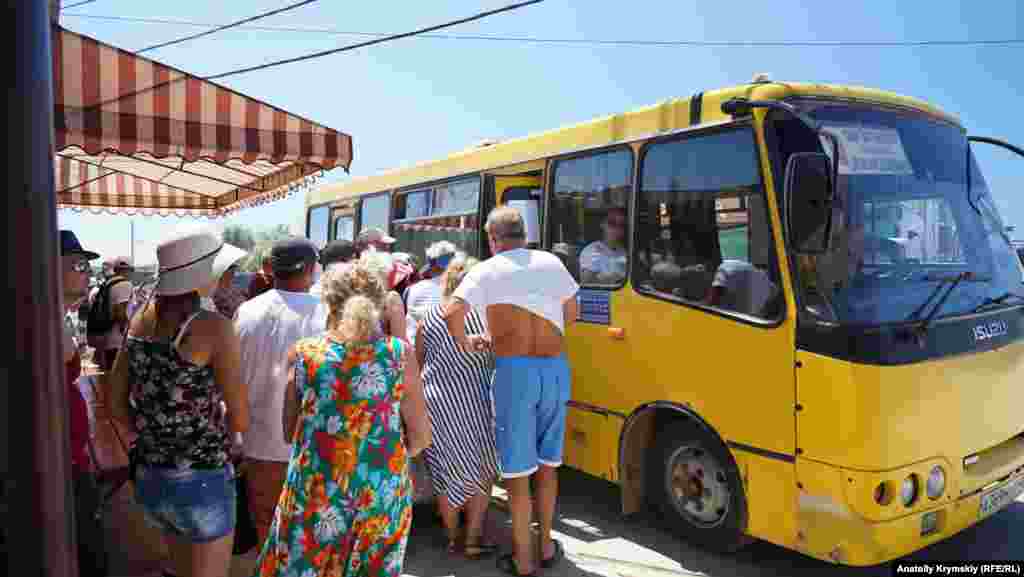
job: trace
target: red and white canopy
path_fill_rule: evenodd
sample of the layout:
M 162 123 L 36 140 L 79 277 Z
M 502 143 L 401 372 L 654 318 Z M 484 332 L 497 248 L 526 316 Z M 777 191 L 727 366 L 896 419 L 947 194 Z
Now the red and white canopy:
M 238 209 L 282 198 L 310 183 L 324 170 L 341 167 L 348 171 L 352 156 L 351 137 L 213 83 L 57 26 L 53 33 L 56 161 L 55 167 L 58 208 L 126 213 L 222 217 Z

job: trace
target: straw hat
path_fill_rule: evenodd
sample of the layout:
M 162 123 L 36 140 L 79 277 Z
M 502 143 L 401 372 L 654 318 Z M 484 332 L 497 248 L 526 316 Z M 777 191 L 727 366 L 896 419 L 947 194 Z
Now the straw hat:
M 157 246 L 157 258 L 159 265 L 158 282 L 154 290 L 155 294 L 164 296 L 181 295 L 210 286 L 217 279 L 213 279 L 213 264 L 223 245 L 219 236 L 206 230 L 187 227 L 182 227 L 175 231 L 172 236 Z

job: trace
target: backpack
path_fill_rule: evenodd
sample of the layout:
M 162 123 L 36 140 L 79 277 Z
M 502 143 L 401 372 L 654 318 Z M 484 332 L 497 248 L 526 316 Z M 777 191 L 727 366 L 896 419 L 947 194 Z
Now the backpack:
M 121 276 L 114 276 L 107 280 L 100 286 L 90 307 L 87 322 L 87 334 L 92 335 L 100 335 L 107 334 L 113 328 L 114 324 L 111 312 L 110 295 L 110 290 L 113 285 L 123 282 L 129 282 L 128 278 Z

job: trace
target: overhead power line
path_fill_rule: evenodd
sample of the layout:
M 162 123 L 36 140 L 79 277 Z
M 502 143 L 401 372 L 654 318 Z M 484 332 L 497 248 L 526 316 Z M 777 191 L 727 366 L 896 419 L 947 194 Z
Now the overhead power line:
M 489 16 L 514 10 L 542 2 L 544 0 L 530 0 L 479 13 L 472 16 L 404 33 L 390 35 L 359 43 L 322 51 L 302 56 L 290 58 L 218 74 L 206 77 L 207 81 L 260 70 L 281 65 L 314 59 L 333 54 L 418 35 L 485 18 Z
M 507 12 L 542 2 L 544 0 L 530 0 L 479 13 L 472 16 L 435 25 L 404 33 L 391 35 L 368 41 L 305 55 L 229 71 L 201 78 L 205 80 L 215 80 L 287 64 L 314 59 L 333 54 L 399 39 L 418 35 L 428 32 L 482 19 L 500 13 Z M 97 103 L 86 108 L 90 110 L 95 110 L 113 102 L 125 99 L 181 81 L 185 77 L 181 76 L 176 79 L 162 82 Z
M 552 38 L 510 35 L 496 35 L 433 34 L 425 33 L 416 36 L 430 39 L 488 41 L 540 44 L 558 44 L 673 47 L 905 47 L 936 46 L 992 46 L 1024 44 L 1024 38 L 968 40 L 946 39 L 896 41 L 849 41 L 845 40 L 825 41 L 796 40 L 764 41 L 665 40 Z M 394 35 L 389 33 L 339 30 L 335 29 L 307 27 L 258 26 L 238 26 L 239 29 L 258 31 L 324 34 L 342 36 L 356 36 L 380 38 L 388 38 Z M 218 24 L 179 20 L 78 14 L 65 14 L 66 17 L 158 24 L 203 27 L 219 27 L 223 25 Z
M 73 4 L 61 7 L 61 11 L 68 9 L 77 7 L 91 3 L 97 1 L 95 0 L 84 0 Z
M 181 43 L 219 32 L 223 30 L 235 27 L 304 6 L 317 1 L 318 0 L 304 0 L 284 7 L 263 13 L 227 24 L 217 26 L 210 30 L 143 48 L 134 52 L 137 54 Z

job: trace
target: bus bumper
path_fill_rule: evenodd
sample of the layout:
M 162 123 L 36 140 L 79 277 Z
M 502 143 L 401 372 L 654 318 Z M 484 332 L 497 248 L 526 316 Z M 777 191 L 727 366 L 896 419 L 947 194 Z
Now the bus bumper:
M 946 539 L 994 515 L 1022 497 L 1024 489 L 1024 470 L 1018 472 L 982 491 L 953 500 L 939 502 L 934 506 L 892 520 L 873 522 L 857 514 L 848 507 L 840 491 L 829 496 L 817 495 L 805 490 L 798 498 L 798 529 L 795 548 L 805 554 L 823 560 L 844 565 L 863 566 L 877 565 L 908 555 L 929 545 Z M 983 513 L 980 506 L 984 497 L 988 503 L 999 502 L 998 506 Z M 997 500 L 990 496 L 999 493 Z

